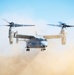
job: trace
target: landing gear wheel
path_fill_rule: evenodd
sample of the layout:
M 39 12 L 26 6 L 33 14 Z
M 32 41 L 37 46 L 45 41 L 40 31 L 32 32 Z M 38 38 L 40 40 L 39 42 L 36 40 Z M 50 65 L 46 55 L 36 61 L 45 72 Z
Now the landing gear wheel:
M 46 50 L 44 45 L 43 44 L 41 51 L 42 51 Z
M 46 50 L 44 47 L 43 51 Z
M 47 50 L 44 48 L 42 49 L 40 50 L 42 51 Z
M 29 47 L 28 49 L 27 47 L 26 51 L 30 51 Z
M 27 47 L 26 51 L 30 51 L 29 47 L 27 45 Z

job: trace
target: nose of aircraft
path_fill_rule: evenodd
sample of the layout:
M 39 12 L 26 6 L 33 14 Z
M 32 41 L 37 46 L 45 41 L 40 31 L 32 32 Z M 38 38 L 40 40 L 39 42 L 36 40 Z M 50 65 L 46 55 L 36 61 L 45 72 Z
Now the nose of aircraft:
M 43 41 L 41 42 L 43 46 L 47 47 L 48 46 L 48 42 L 47 41 Z

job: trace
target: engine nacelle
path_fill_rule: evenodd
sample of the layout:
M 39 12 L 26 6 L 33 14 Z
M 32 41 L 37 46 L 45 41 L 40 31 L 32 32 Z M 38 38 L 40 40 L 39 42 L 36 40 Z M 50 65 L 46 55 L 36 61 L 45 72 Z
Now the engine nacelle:
M 11 34 L 9 37 L 9 43 L 12 44 L 13 44 L 14 33 L 12 31 Z
M 61 41 L 63 45 L 66 44 L 66 35 L 62 35 L 61 40 Z
M 66 33 L 63 29 L 61 32 L 61 41 L 63 45 L 66 44 Z

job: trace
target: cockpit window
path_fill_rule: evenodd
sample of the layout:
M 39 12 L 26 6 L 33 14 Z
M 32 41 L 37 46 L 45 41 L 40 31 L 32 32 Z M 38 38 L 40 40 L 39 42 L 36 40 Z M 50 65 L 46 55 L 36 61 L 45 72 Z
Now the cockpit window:
M 47 39 L 43 38 L 36 38 L 36 40 L 45 41 L 47 41 Z
M 41 39 L 41 38 L 38 40 L 43 41 L 48 41 L 45 39 Z

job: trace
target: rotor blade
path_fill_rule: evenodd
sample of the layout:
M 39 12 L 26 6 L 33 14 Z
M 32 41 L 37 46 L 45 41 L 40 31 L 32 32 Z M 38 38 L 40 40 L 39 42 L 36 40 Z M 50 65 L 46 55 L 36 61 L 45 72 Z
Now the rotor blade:
M 5 19 L 3 18 L 4 21 L 8 23 L 11 23 L 9 22 Z
M 52 26 L 63 27 L 60 25 L 50 24 L 46 24 Z
M 1 26 L 11 26 L 9 25 L 0 25 Z
M 66 25 L 66 27 L 74 27 L 74 26 L 70 25 Z
M 19 27 L 26 26 L 36 26 L 34 25 L 25 25 L 19 24 L 15 24 L 15 27 Z
M 62 27 L 62 25 L 62 23 L 64 27 L 74 27 L 73 25 L 67 25 L 64 23 L 60 22 L 61 24 L 60 25 L 50 24 L 46 24 L 52 26 Z M 64 26 L 64 24 L 65 24 L 65 25 Z

